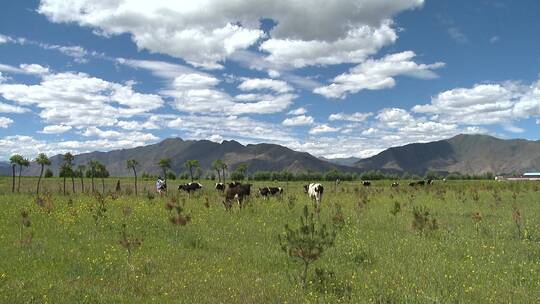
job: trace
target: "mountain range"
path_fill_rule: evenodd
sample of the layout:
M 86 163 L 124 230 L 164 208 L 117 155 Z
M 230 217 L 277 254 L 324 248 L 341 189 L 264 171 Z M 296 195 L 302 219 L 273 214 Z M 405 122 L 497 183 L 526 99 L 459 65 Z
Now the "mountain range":
M 429 170 L 444 173 L 455 172 L 473 174 L 492 172 L 498 174 L 531 171 L 540 171 L 540 141 L 532 141 L 521 139 L 507 140 L 485 135 L 459 135 L 449 139 L 426 143 L 416 143 L 388 149 L 374 156 L 365 159 L 351 158 L 334 159 L 318 158 L 308 153 L 295 151 L 279 145 L 271 144 L 253 144 L 243 145 L 233 140 L 220 143 L 204 140 L 183 140 L 179 138 L 171 138 L 155 144 L 128 149 L 100 152 L 83 153 L 75 156 L 75 164 L 85 164 L 90 160 L 97 160 L 106 165 L 112 176 L 127 176 L 132 174 L 125 166 L 127 159 L 136 159 L 139 163 L 139 172 L 157 173 L 161 172 L 156 163 L 163 158 L 170 158 L 172 162 L 172 170 L 177 173 L 185 171 L 184 162 L 193 159 L 199 160 L 203 171 L 210 171 L 213 160 L 222 159 L 229 167 L 230 172 L 243 163 L 248 164 L 248 172 L 289 170 L 291 172 L 315 171 L 324 172 L 334 169 L 342 171 L 359 173 L 370 170 L 380 170 L 384 172 L 422 174 Z M 56 175 L 62 160 L 62 155 L 51 156 L 51 168 Z M 33 162 L 30 167 L 23 170 L 23 175 L 39 175 L 39 166 Z M 0 175 L 11 175 L 11 170 L 8 162 L 0 162 Z
M 133 173 L 126 168 L 126 159 L 136 159 L 139 164 L 138 173 L 146 172 L 158 175 L 161 171 L 157 164 L 160 159 L 171 158 L 171 170 L 177 173 L 186 171 L 184 162 L 194 159 L 199 161 L 203 171 L 210 171 L 212 162 L 217 159 L 223 160 L 228 166 L 228 171 L 232 172 L 238 165 L 244 163 L 248 165 L 248 172 L 263 171 L 278 171 L 286 169 L 292 172 L 314 171 L 323 172 L 335 169 L 342 171 L 360 171 L 356 168 L 335 164 L 317 158 L 308 153 L 295 151 L 279 145 L 271 144 L 253 144 L 243 145 L 234 140 L 218 143 L 206 140 L 183 140 L 179 138 L 170 138 L 155 144 L 129 149 L 116 150 L 107 152 L 94 152 L 75 155 L 74 164 L 87 164 L 91 160 L 97 160 L 105 165 L 112 176 L 127 176 Z M 50 158 L 52 163 L 51 168 L 56 175 L 62 162 L 62 155 L 57 155 Z M 37 164 L 32 164 L 29 168 L 24 170 L 25 175 L 38 175 L 40 169 Z

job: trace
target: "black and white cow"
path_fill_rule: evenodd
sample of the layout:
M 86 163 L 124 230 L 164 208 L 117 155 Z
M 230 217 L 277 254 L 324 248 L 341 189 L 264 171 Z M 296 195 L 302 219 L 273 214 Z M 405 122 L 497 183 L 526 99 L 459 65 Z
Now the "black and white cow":
M 251 192 L 251 184 L 243 184 L 236 182 L 236 185 L 231 187 L 231 183 L 225 194 L 225 201 L 222 202 L 225 206 L 226 210 L 230 210 L 232 207 L 233 203 L 233 199 L 236 199 L 241 209 L 243 207 L 243 203 L 246 196 L 250 196 Z
M 192 192 L 202 188 L 202 184 L 195 182 L 191 182 L 186 184 L 180 185 L 178 186 L 178 190 L 182 190 L 188 192 L 188 194 Z
M 420 186 L 425 186 L 426 182 L 423 180 L 419 181 L 409 183 L 409 186 L 413 187 Z
M 393 182 L 391 185 L 392 188 L 400 187 L 398 186 L 400 185 L 399 182 Z
M 225 184 L 223 183 L 215 183 L 215 189 L 219 191 L 224 192 L 225 190 Z
M 236 181 L 229 183 L 228 186 L 230 188 L 237 187 L 235 186 L 241 185 L 241 183 Z
M 308 185 L 304 185 L 304 189 L 305 191 L 313 201 L 314 199 L 318 208 L 320 207 L 321 199 L 322 201 L 322 196 L 324 191 L 324 187 L 321 184 L 317 183 L 311 183 Z
M 259 188 L 259 194 L 264 197 L 266 198 L 269 196 L 280 195 L 283 193 L 283 189 L 280 187 L 262 187 L 264 188 Z
M 371 182 L 369 181 L 362 181 L 362 185 L 365 187 L 369 187 L 371 184 Z

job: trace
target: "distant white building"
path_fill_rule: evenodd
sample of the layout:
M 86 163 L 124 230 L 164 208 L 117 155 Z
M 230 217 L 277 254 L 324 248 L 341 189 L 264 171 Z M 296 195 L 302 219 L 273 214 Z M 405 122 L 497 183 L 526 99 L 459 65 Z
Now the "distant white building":
M 496 175 L 495 180 L 500 181 L 508 180 L 509 181 L 540 181 L 540 172 L 527 172 L 518 177 L 513 177 L 497 176 Z

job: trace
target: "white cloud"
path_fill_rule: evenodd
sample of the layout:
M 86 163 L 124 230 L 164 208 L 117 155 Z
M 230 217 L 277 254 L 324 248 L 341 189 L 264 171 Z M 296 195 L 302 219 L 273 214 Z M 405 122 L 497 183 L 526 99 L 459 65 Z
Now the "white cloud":
M 468 42 L 468 38 L 458 27 L 452 26 L 448 28 L 447 31 L 450 37 L 455 41 L 459 43 L 466 43 Z
M 20 67 L 23 70 L 27 73 L 30 74 L 35 74 L 39 75 L 43 74 L 47 74 L 49 73 L 49 69 L 38 64 L 21 64 Z
M 16 106 L 9 104 L 1 102 L 0 103 L 0 113 L 14 113 L 18 114 L 23 113 L 30 111 L 29 109 L 22 107 Z
M 0 159 L 7 159 L 13 154 L 18 153 L 30 158 L 36 157 L 38 153 L 44 153 L 49 156 L 69 152 L 77 154 L 94 151 L 107 151 L 119 149 L 126 149 L 146 145 L 155 141 L 149 141 L 135 137 L 127 137 L 119 139 L 103 139 L 80 141 L 73 140 L 67 141 L 56 141 L 36 139 L 30 136 L 14 135 L 16 136 L 7 136 L 0 139 Z
M 24 74 L 31 74 L 40 75 L 49 73 L 49 69 L 38 64 L 20 64 L 19 67 L 12 66 L 10 65 L 0 64 L 0 71 L 11 73 Z
M 4 98 L 15 102 L 22 106 L 33 105 L 41 109 L 40 116 L 45 122 L 52 124 L 60 124 L 74 127 L 87 126 L 110 126 L 115 124 L 119 118 L 142 114 L 158 108 L 162 106 L 163 101 L 158 95 L 137 93 L 131 86 L 110 82 L 82 73 L 65 72 L 56 74 L 43 74 L 40 83 L 35 85 L 15 84 L 0 84 L 0 95 Z
M 47 125 L 49 126 L 45 126 L 41 132 L 41 133 L 48 134 L 57 134 L 64 133 L 72 129 L 72 127 L 71 126 L 61 125 Z
M 333 79 L 333 83 L 327 86 L 316 88 L 313 93 L 320 94 L 328 98 L 345 98 L 347 93 L 356 93 L 362 90 L 378 90 L 395 86 L 395 76 L 403 75 L 423 79 L 430 79 L 438 76 L 431 70 L 445 66 L 444 63 L 439 62 L 432 64 L 417 64 L 411 60 L 415 57 L 415 53 L 411 51 L 404 52 L 388 55 L 380 59 L 370 59 L 353 68 L 347 73 L 339 75 Z
M 261 90 L 268 89 L 273 91 L 277 93 L 286 93 L 291 91 L 294 89 L 284 81 L 280 80 L 269 79 L 253 78 L 244 78 L 242 82 L 238 87 L 240 90 L 244 91 Z
M 139 131 L 145 129 L 159 129 L 161 128 L 159 124 L 160 120 L 155 116 L 152 115 L 148 120 L 143 122 L 139 121 L 118 121 L 117 125 L 121 128 L 125 130 L 135 131 Z
M 0 44 L 1 44 L 9 42 L 10 38 L 7 36 L 0 34 Z
M 1 117 L 0 115 L 0 128 L 4 128 L 4 129 L 9 127 L 13 122 L 13 120 L 9 118 L 5 117 Z
M 388 21 L 375 28 L 369 25 L 363 25 L 352 29 L 347 32 L 345 36 L 334 41 L 316 40 L 305 40 L 285 38 L 283 39 L 269 39 L 261 44 L 260 49 L 271 54 L 265 59 L 274 65 L 281 68 L 299 68 L 316 65 L 331 65 L 345 63 L 359 63 L 365 60 L 367 57 L 376 53 L 383 47 L 394 43 L 397 39 L 397 35 L 395 31 L 391 26 L 391 22 Z
M 159 138 L 150 133 L 144 133 L 136 131 L 130 132 L 125 132 L 114 130 L 103 130 L 99 128 L 95 127 L 88 127 L 81 135 L 88 137 L 94 137 L 112 140 L 127 139 L 131 139 L 135 138 L 140 141 L 154 141 Z
M 239 50 L 245 50 L 261 39 L 267 39 L 261 46 L 262 51 L 269 52 L 268 60 L 276 64 L 291 64 L 297 67 L 305 65 L 322 64 L 333 64 L 341 62 L 358 62 L 367 55 L 374 53 L 382 47 L 395 41 L 396 35 L 389 19 L 401 11 L 420 7 L 424 0 L 371 0 L 357 1 L 353 0 L 333 1 L 308 0 L 300 3 L 283 0 L 271 1 L 258 0 L 249 2 L 235 1 L 207 0 L 202 2 L 156 0 L 149 2 L 132 1 L 42 0 L 38 12 L 45 15 L 53 22 L 74 22 L 80 25 L 95 28 L 101 35 L 116 35 L 128 33 L 139 48 L 166 54 L 180 58 L 193 65 L 208 68 L 221 68 L 220 63 Z M 266 18 L 276 21 L 276 26 L 271 29 L 267 38 L 260 28 L 260 20 Z
M 335 113 L 330 115 L 328 119 L 330 121 L 344 121 L 361 122 L 365 121 L 368 118 L 374 114 L 372 113 L 365 113 L 357 112 L 348 114 L 346 113 L 340 112 L 342 113 Z
M 192 139 L 209 138 L 212 136 L 219 136 L 230 139 L 235 139 L 245 143 L 254 143 L 269 142 L 285 144 L 294 140 L 289 131 L 279 125 L 266 122 L 260 121 L 247 117 L 233 116 L 235 115 L 225 116 L 188 115 L 175 118 L 166 118 L 165 124 L 174 129 L 181 130 L 185 133 L 185 138 Z
M 335 132 L 339 131 L 339 128 L 332 127 L 327 124 L 320 124 L 310 129 L 309 134 L 316 135 L 316 134 L 327 133 Z
M 307 109 L 303 108 L 305 107 L 301 107 L 296 109 L 295 109 L 288 112 L 287 115 L 303 115 L 307 113 Z
M 298 116 L 290 117 L 285 119 L 282 123 L 283 125 L 288 126 L 297 126 L 310 125 L 314 123 L 314 121 L 313 117 L 304 115 L 300 115 Z
M 432 98 L 431 104 L 413 106 L 413 112 L 437 115 L 436 118 L 441 121 L 453 123 L 482 125 L 491 124 L 498 124 L 511 121 L 515 113 L 514 109 L 517 91 L 513 92 L 512 88 L 499 84 L 480 84 L 470 88 L 457 88 L 440 93 Z M 526 111 L 531 110 L 528 106 Z M 538 98 L 536 104 L 540 101 Z
M 491 44 L 495 44 L 499 42 L 500 41 L 500 37 L 498 36 L 492 36 L 489 40 L 489 41 Z

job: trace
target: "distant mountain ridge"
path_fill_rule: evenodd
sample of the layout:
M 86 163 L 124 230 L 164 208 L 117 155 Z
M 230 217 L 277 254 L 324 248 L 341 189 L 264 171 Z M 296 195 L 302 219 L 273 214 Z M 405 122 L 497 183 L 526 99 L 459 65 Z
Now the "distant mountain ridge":
M 532 141 L 521 139 L 506 140 L 486 135 L 469 135 L 461 134 L 449 139 L 426 143 L 416 143 L 398 147 L 390 148 L 374 156 L 356 162 L 354 166 L 363 170 L 380 170 L 394 172 L 405 172 L 417 174 L 423 174 L 428 170 L 440 172 L 457 172 L 467 174 L 477 174 L 489 172 L 500 174 L 516 172 L 536 171 L 540 170 L 540 141 Z
M 91 160 L 98 160 L 106 166 L 112 176 L 129 176 L 133 173 L 126 168 L 126 159 L 136 159 L 139 163 L 138 173 L 146 172 L 158 175 L 161 171 L 157 164 L 160 159 L 170 158 L 172 162 L 172 170 L 177 173 L 186 171 L 184 161 L 193 159 L 198 160 L 204 172 L 210 172 L 212 162 L 217 159 L 221 159 L 228 164 L 228 171 L 232 172 L 239 164 L 244 163 L 248 164 L 248 172 L 261 171 L 280 171 L 284 169 L 294 172 L 310 171 L 324 172 L 334 169 L 345 171 L 360 171 L 356 168 L 337 165 L 319 159 L 308 153 L 295 151 L 279 145 L 271 144 L 253 144 L 243 145 L 233 140 L 220 143 L 204 140 L 183 140 L 179 138 L 169 138 L 155 144 L 140 147 L 103 152 L 94 152 L 75 155 L 74 165 L 85 164 Z M 51 156 L 52 165 L 50 167 L 56 175 L 62 162 L 62 155 Z M 39 166 L 33 162 L 30 168 L 24 170 L 23 175 L 39 175 Z
M 75 156 L 75 164 L 85 164 L 90 160 L 97 160 L 105 164 L 112 176 L 128 176 L 132 174 L 125 166 L 126 160 L 132 158 L 139 161 L 138 173 L 146 172 L 156 174 L 161 173 L 156 163 L 163 158 L 171 158 L 173 171 L 177 173 L 185 171 L 184 164 L 187 159 L 198 159 L 204 172 L 209 172 L 213 161 L 219 158 L 228 163 L 230 173 L 241 163 L 248 163 L 248 172 L 263 171 L 280 171 L 285 169 L 295 173 L 308 171 L 325 172 L 334 169 L 342 171 L 359 173 L 371 170 L 380 170 L 384 172 L 399 173 L 423 174 L 427 171 L 436 171 L 442 173 L 458 172 L 465 174 L 477 174 L 489 172 L 500 174 L 517 172 L 540 171 L 540 141 L 532 141 L 521 139 L 506 140 L 486 135 L 459 135 L 449 139 L 426 143 L 416 143 L 390 148 L 374 156 L 365 159 L 351 158 L 332 159 L 318 158 L 306 152 L 298 152 L 276 144 L 254 144 L 243 145 L 233 140 L 220 143 L 204 140 L 183 140 L 179 138 L 171 138 L 152 145 L 106 152 L 83 153 Z M 62 155 L 51 156 L 51 168 L 56 176 L 62 160 Z M 33 162 L 30 168 L 23 169 L 23 175 L 39 175 L 39 167 Z M 9 162 L 0 162 L 0 175 L 11 175 Z

